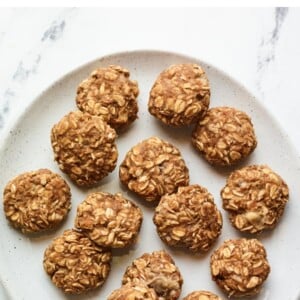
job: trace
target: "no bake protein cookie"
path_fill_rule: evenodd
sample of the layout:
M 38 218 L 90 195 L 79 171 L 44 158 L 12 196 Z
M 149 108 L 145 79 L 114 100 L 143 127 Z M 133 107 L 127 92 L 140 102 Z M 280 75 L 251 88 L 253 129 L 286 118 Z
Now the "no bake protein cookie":
M 134 243 L 140 229 L 143 217 L 141 209 L 131 201 L 126 199 L 119 193 L 114 195 L 102 192 L 96 192 L 88 195 L 86 199 L 77 207 L 77 214 L 75 222 L 75 227 L 79 229 L 89 237 L 93 241 L 100 246 L 114 248 L 122 248 Z
M 66 230 L 62 235 L 54 239 L 45 252 L 43 264 L 45 270 L 55 285 L 66 293 L 71 294 L 80 294 L 89 290 L 102 286 L 108 276 L 110 270 L 111 252 L 110 250 L 99 247 L 84 235 L 76 230 Z
M 251 120 L 247 114 L 234 108 L 226 107 L 216 107 L 208 110 L 204 118 L 198 122 L 193 132 L 192 139 L 193 144 L 200 152 L 209 163 L 219 166 L 228 166 L 233 165 L 253 152 L 256 147 L 257 142 L 253 126 Z
M 189 173 L 185 163 L 178 149 L 171 144 L 157 137 L 151 137 L 141 142 L 129 150 L 120 166 L 119 173 L 121 182 L 131 190 L 148 201 L 152 202 L 158 201 L 162 195 L 175 192 L 179 186 L 185 186 L 189 184 Z
M 259 293 L 270 272 L 270 266 L 268 262 L 265 247 L 256 239 L 250 239 L 240 238 L 242 239 L 230 240 L 225 241 L 219 248 L 215 250 L 211 257 L 210 265 L 212 278 L 217 284 L 229 297 L 233 296 L 236 297 L 251 296 Z
M 223 300 L 220 297 L 208 291 L 195 291 L 189 294 L 185 297 L 184 296 L 183 300 Z
M 82 111 L 94 115 L 101 116 L 109 125 L 115 129 L 128 126 L 130 124 L 137 118 L 138 107 L 137 98 L 139 91 L 137 82 L 129 79 L 130 75 L 129 71 L 121 66 L 113 65 L 107 67 L 99 68 L 93 71 L 89 77 L 80 83 L 78 87 L 76 100 L 78 108 Z
M 220 234 L 222 227 L 222 217 L 214 202 L 213 196 L 207 191 L 207 189 L 198 185 L 190 185 L 192 186 L 180 187 L 177 193 L 164 195 L 161 199 L 155 210 L 155 214 L 153 220 L 156 226 L 158 234 L 163 241 L 169 245 L 175 247 L 186 248 L 193 252 L 203 252 L 208 250 Z
M 125 284 L 142 284 L 154 289 L 157 295 L 159 300 L 175 300 L 179 298 L 181 292 L 181 288 L 183 281 L 182 277 L 179 270 L 171 257 L 167 252 L 163 251 L 155 251 L 151 253 L 144 253 L 141 257 L 134 260 L 131 266 L 128 267 L 125 272 L 122 283 Z
M 4 190 L 3 199 L 4 210 L 6 217 L 14 227 L 21 229 L 22 232 L 29 233 L 39 232 L 56 227 L 65 218 L 71 207 L 71 193 L 68 185 L 63 178 L 47 169 L 40 169 L 38 170 L 24 173 L 12 179 L 6 186 Z
M 262 165 L 251 165 L 232 172 L 228 178 L 225 186 L 220 193 L 223 200 L 223 208 L 229 212 L 230 220 L 234 227 L 241 231 L 252 233 L 258 233 L 266 229 L 270 229 L 275 227 L 283 213 L 285 206 L 288 201 L 289 193 L 288 187 L 281 177 L 273 171 L 268 166 Z
M 176 65 L 172 65 L 161 73 L 155 82 L 151 90 L 148 106 L 149 112 L 154 116 L 167 125 L 175 126 L 177 127 L 191 124 L 204 116 L 208 108 L 210 101 L 210 89 L 208 80 L 204 71 L 198 64 L 177 64 Z
M 67 174 L 77 185 L 86 187 L 94 185 L 114 170 L 117 161 L 118 153 L 115 142 L 116 136 L 116 131 L 112 128 L 98 116 L 94 116 L 80 111 L 74 111 L 63 117 L 58 123 L 53 126 L 51 133 L 51 141 L 55 159 L 59 165 L 60 169 Z
M 123 285 L 122 287 L 116 290 L 111 293 L 107 300 L 159 300 L 159 299 L 154 290 L 143 285 Z

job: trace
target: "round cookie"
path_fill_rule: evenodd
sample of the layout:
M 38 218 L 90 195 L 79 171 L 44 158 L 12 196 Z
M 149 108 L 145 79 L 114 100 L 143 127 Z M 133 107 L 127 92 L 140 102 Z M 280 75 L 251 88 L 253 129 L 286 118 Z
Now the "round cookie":
M 153 218 L 158 233 L 161 239 L 170 246 L 186 248 L 193 252 L 203 252 L 208 250 L 218 237 L 220 235 L 222 227 L 222 217 L 214 202 L 213 196 L 204 188 L 198 185 L 190 185 L 192 186 L 180 187 L 177 193 L 164 195 L 161 199 L 155 210 L 155 214 Z
M 65 230 L 62 235 L 54 239 L 45 251 L 43 265 L 45 270 L 55 285 L 66 293 L 75 294 L 80 294 L 89 290 L 102 286 L 108 276 L 110 269 L 111 251 L 107 249 L 101 248 L 95 244 L 81 233 L 75 230 Z
M 181 288 L 183 281 L 182 277 L 179 270 L 170 255 L 164 251 L 155 251 L 151 253 L 144 253 L 141 257 L 134 260 L 131 266 L 127 267 L 122 282 L 124 284 L 132 284 L 137 285 L 142 284 L 154 289 L 156 293 L 160 300 L 175 300 L 179 298 L 181 292 Z
M 131 190 L 150 202 L 158 201 L 162 195 L 175 192 L 179 186 L 185 186 L 189 184 L 189 173 L 184 161 L 178 149 L 171 144 L 157 137 L 152 137 L 141 142 L 132 148 L 126 155 L 125 160 L 120 164 L 119 174 L 121 182 Z
M 230 213 L 230 220 L 234 227 L 240 231 L 252 233 L 258 233 L 266 229 L 270 229 L 275 227 L 283 213 L 286 204 L 288 200 L 289 194 L 288 186 L 279 175 L 272 171 L 268 166 L 262 165 L 251 165 L 232 172 L 228 178 L 225 186 L 220 193 L 223 200 L 223 208 Z
M 4 210 L 6 217 L 14 227 L 21 229 L 22 232 L 29 233 L 39 232 L 56 227 L 65 218 L 71 207 L 71 194 L 69 186 L 62 177 L 46 169 L 40 169 L 38 170 L 24 173 L 12 179 L 6 186 L 4 190 L 3 199 Z
M 204 71 L 198 64 L 177 64 L 176 65 L 172 65 L 161 73 L 155 82 L 151 90 L 148 105 L 148 109 L 151 114 L 167 125 L 175 126 L 178 127 L 192 124 L 204 116 L 209 106 L 210 100 L 210 89 L 208 80 Z
M 139 91 L 137 82 L 129 79 L 130 74 L 128 70 L 120 66 L 113 65 L 95 70 L 91 73 L 90 77 L 81 82 L 78 87 L 76 101 L 78 107 L 81 111 L 100 116 L 112 127 L 116 129 L 121 127 L 125 127 L 132 123 L 137 117 L 138 109 L 137 98 Z
M 95 116 L 79 111 L 74 111 L 63 117 L 58 123 L 53 126 L 51 133 L 51 141 L 55 159 L 59 165 L 60 169 L 64 172 L 69 175 L 72 180 L 78 185 L 87 187 L 96 184 L 107 175 L 114 170 L 117 161 L 118 153 L 115 142 L 116 136 L 116 132 L 105 122 L 99 116 Z
M 192 139 L 192 143 L 200 152 L 209 163 L 218 166 L 228 166 L 233 165 L 253 152 L 257 144 L 255 133 L 251 120 L 245 113 L 236 109 L 228 107 L 217 107 L 208 110 L 204 118 L 198 122 L 193 132 Z
M 155 300 L 159 300 L 154 290 L 145 286 L 141 285 L 133 285 L 135 286 L 127 285 L 123 285 L 122 287 L 116 290 L 111 293 L 107 300 Z
M 239 239 L 226 241 L 212 254 L 210 264 L 212 278 L 223 291 L 226 292 L 229 297 L 233 296 L 236 297 L 251 296 L 259 293 L 270 272 L 270 267 L 267 259 L 267 255 L 264 246 L 256 239 L 248 239 L 243 238 Z
M 183 300 L 223 300 L 220 297 L 208 291 L 195 291 L 189 294 L 185 297 L 184 296 Z
M 103 247 L 116 248 L 122 248 L 134 243 L 135 241 L 141 226 L 143 216 L 140 208 L 132 202 L 126 199 L 119 193 L 114 195 L 102 192 L 96 192 L 88 195 L 86 199 L 77 207 L 77 215 L 75 221 L 75 227 L 79 229 L 98 245 Z

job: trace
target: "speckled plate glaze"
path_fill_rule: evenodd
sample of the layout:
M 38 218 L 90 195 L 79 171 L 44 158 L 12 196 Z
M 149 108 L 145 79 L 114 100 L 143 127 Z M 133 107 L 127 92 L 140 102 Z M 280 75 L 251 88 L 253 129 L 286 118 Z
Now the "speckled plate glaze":
M 253 164 L 267 164 L 282 176 L 290 186 L 290 200 L 280 222 L 275 230 L 259 235 L 258 238 L 265 244 L 272 269 L 269 277 L 261 293 L 254 299 L 261 300 L 294 300 L 299 299 L 300 282 L 299 278 L 300 262 L 300 240 L 297 233 L 300 227 L 300 163 L 284 132 L 253 95 L 229 76 L 216 68 L 198 59 L 172 53 L 153 51 L 137 51 L 110 55 L 89 63 L 73 71 L 60 79 L 40 95 L 15 123 L 8 135 L 1 141 L 0 156 L 0 168 L 1 172 L 0 187 L 2 191 L 8 180 L 22 172 L 42 168 L 48 168 L 61 174 L 57 165 L 53 160 L 53 155 L 50 143 L 50 132 L 52 125 L 68 112 L 76 109 L 75 98 L 77 85 L 95 68 L 112 64 L 119 64 L 128 68 L 131 72 L 131 77 L 137 80 L 140 88 L 139 103 L 139 119 L 125 132 L 120 135 L 117 141 L 119 152 L 119 165 L 128 149 L 141 140 L 156 135 L 173 143 L 179 148 L 190 170 L 191 183 L 197 183 L 206 187 L 214 195 L 216 203 L 223 213 L 224 224 L 222 233 L 218 241 L 206 255 L 194 256 L 186 252 L 168 248 L 159 238 L 152 221 L 153 208 L 121 186 L 118 176 L 118 165 L 114 172 L 102 181 L 99 187 L 88 191 L 79 189 L 64 175 L 72 190 L 72 210 L 63 225 L 55 231 L 36 237 L 25 236 L 10 226 L 6 221 L 2 208 L 0 214 L 1 238 L 0 273 L 2 292 L 0 298 L 17 300 L 24 299 L 106 299 L 112 290 L 120 286 L 122 276 L 126 267 L 135 258 L 146 252 L 165 248 L 173 257 L 181 271 L 184 279 L 182 297 L 193 290 L 204 289 L 217 293 L 225 299 L 227 298 L 210 278 L 209 261 L 211 252 L 226 239 L 242 236 L 229 224 L 226 212 L 221 208 L 220 192 L 231 169 L 219 170 L 207 164 L 193 148 L 190 141 L 191 129 L 174 129 L 163 126 L 147 112 L 147 103 L 150 89 L 158 74 L 172 63 L 193 62 L 201 64 L 207 72 L 212 91 L 211 106 L 232 106 L 247 112 L 251 117 L 255 127 L 258 140 L 258 146 L 254 153 L 237 167 Z M 140 206 L 144 213 L 144 220 L 137 244 L 130 249 L 114 252 L 111 274 L 103 287 L 81 296 L 67 296 L 55 287 L 43 269 L 42 263 L 44 250 L 54 237 L 62 233 L 65 229 L 73 227 L 77 204 L 85 198 L 86 194 L 93 190 L 99 190 L 113 193 L 122 192 Z

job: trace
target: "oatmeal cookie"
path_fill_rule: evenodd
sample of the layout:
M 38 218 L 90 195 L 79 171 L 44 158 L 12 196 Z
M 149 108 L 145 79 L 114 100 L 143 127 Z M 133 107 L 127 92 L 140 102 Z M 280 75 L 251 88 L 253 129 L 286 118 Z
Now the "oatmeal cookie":
M 256 239 L 248 239 L 243 238 L 239 239 L 226 241 L 212 254 L 210 264 L 212 278 L 223 291 L 227 293 L 229 297 L 233 296 L 237 297 L 250 296 L 258 294 L 269 274 L 270 270 L 270 266 L 268 262 L 265 247 Z
M 270 229 L 275 227 L 283 213 L 285 206 L 288 201 L 289 193 L 288 187 L 281 177 L 273 171 L 268 166 L 262 165 L 252 165 L 233 172 L 230 175 L 225 186 L 220 193 L 223 200 L 223 208 L 229 212 L 230 216 L 230 220 L 234 227 L 240 231 L 252 233 L 258 233 L 266 229 Z
M 185 297 L 184 296 L 183 300 L 223 300 L 220 297 L 208 291 L 195 291 L 189 294 Z
M 126 199 L 119 193 L 114 195 L 102 192 L 96 192 L 88 195 L 86 199 L 77 207 L 77 214 L 75 222 L 75 227 L 79 229 L 98 245 L 103 247 L 118 248 L 122 248 L 134 243 L 140 229 L 143 217 L 141 209 L 135 204 L 133 202 Z
M 151 90 L 148 106 L 149 112 L 154 116 L 167 125 L 175 126 L 177 127 L 191 124 L 202 118 L 205 114 L 209 106 L 210 100 L 210 89 L 208 80 L 204 71 L 200 65 L 189 63 L 187 64 L 180 64 L 172 65 L 161 73 L 155 82 Z
M 159 300 L 175 300 L 179 298 L 181 292 L 181 288 L 183 281 L 182 277 L 179 270 L 170 255 L 164 251 L 155 251 L 151 253 L 144 253 L 141 257 L 134 260 L 131 266 L 128 267 L 124 274 L 122 284 L 143 284 L 150 288 L 154 289 L 157 295 Z
M 120 166 L 119 174 L 121 182 L 131 190 L 150 202 L 158 201 L 162 195 L 175 192 L 179 186 L 185 186 L 189 184 L 189 173 L 185 163 L 178 149 L 171 144 L 157 137 L 152 137 L 141 142 L 132 148 L 127 154 Z
M 45 270 L 55 285 L 66 293 L 73 294 L 80 294 L 89 290 L 94 289 L 102 285 L 108 277 L 110 269 L 111 251 L 100 247 L 95 244 L 83 234 L 75 230 L 66 230 L 62 235 L 54 239 L 45 252 L 43 264 Z
M 153 220 L 156 226 L 158 234 L 163 241 L 169 245 L 175 247 L 186 248 L 193 252 L 203 252 L 208 250 L 218 237 L 220 235 L 222 227 L 222 217 L 214 202 L 213 196 L 207 191 L 207 189 L 198 185 L 193 185 L 185 187 L 180 187 L 177 193 L 164 195 L 161 199 L 155 210 L 155 214 Z
M 76 100 L 78 108 L 82 111 L 95 115 L 100 116 L 112 127 L 116 129 L 126 127 L 134 121 L 137 117 L 138 109 L 137 98 L 139 91 L 137 82 L 129 79 L 130 74 L 128 70 L 120 66 L 113 65 L 106 67 L 94 70 L 88 78 L 81 82 L 78 87 Z
M 51 133 L 51 141 L 55 159 L 59 165 L 60 169 L 67 174 L 77 185 L 86 187 L 94 185 L 114 170 L 117 161 L 118 153 L 115 141 L 117 136 L 115 131 L 105 122 L 100 117 L 91 115 L 80 111 L 75 111 L 68 114 L 61 119 L 58 123 L 53 126 Z
M 123 285 L 122 287 L 116 290 L 111 293 L 107 300 L 157 300 L 159 299 L 156 294 L 154 290 L 143 285 Z
M 24 173 L 11 180 L 6 186 L 4 190 L 4 200 L 3 202 L 5 214 L 8 220 L 12 223 L 14 227 L 21 229 L 22 232 L 29 233 L 38 232 L 56 227 L 65 218 L 69 211 L 71 206 L 71 193 L 68 185 L 63 178 L 47 169 L 40 169 L 38 170 Z
M 247 114 L 234 108 L 226 107 L 217 107 L 209 110 L 203 119 L 198 122 L 193 132 L 192 141 L 193 145 L 195 146 L 209 163 L 219 166 L 228 166 L 233 165 L 242 159 L 250 155 L 254 150 L 256 148 L 257 142 L 253 126 L 251 120 Z

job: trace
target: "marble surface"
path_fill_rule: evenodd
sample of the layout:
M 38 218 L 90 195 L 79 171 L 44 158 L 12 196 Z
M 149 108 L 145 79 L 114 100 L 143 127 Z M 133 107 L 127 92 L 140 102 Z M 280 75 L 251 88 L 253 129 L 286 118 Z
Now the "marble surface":
M 230 74 L 252 91 L 279 122 L 300 154 L 300 132 L 299 128 L 300 106 L 298 87 L 298 71 L 300 67 L 300 10 L 296 8 L 247 8 L 242 9 L 222 8 L 139 8 L 109 8 L 85 9 L 75 8 L 31 9 L 1 8 L 0 16 L 0 134 L 4 135 L 14 121 L 39 93 L 61 76 L 84 63 L 110 53 L 129 50 L 144 49 L 155 49 L 173 51 L 194 56 L 211 63 Z

